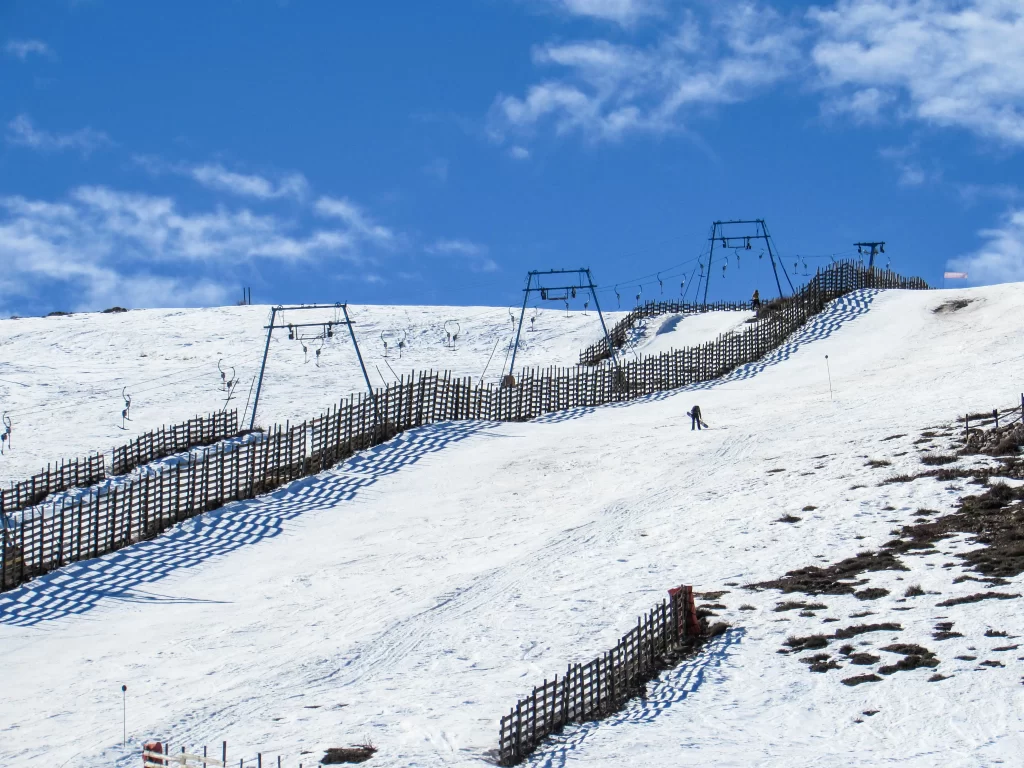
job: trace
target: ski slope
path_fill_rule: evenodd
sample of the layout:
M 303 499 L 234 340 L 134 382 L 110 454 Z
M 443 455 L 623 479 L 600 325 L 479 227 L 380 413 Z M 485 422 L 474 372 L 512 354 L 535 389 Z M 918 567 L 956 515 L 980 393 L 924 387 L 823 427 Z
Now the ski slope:
M 22 480 L 52 462 L 110 448 L 144 432 L 226 407 L 220 369 L 239 380 L 229 407 L 244 411 L 265 347 L 269 307 L 259 305 L 191 310 L 135 310 L 120 314 L 94 314 L 0 320 L 0 411 L 11 414 L 13 450 L 0 458 L 0 482 Z M 507 368 L 514 327 L 508 307 L 353 306 L 349 310 L 372 385 L 376 387 L 416 370 L 450 370 L 456 375 L 497 382 Z M 259 423 L 267 424 L 302 421 L 316 416 L 350 393 L 367 391 L 348 332 L 340 325 L 323 345 L 316 340 L 290 340 L 286 331 L 277 331 L 272 341 L 259 408 Z M 571 366 L 577 364 L 580 350 L 602 337 L 597 314 L 527 308 L 515 369 L 527 366 Z M 672 333 L 660 338 L 678 347 L 704 343 L 734 325 L 737 313 L 718 312 L 689 317 Z M 341 316 L 332 309 L 319 312 L 285 312 L 283 323 L 330 322 Z M 122 431 L 122 388 L 131 396 L 130 420 Z M 627 313 L 614 311 L 605 315 L 609 327 Z M 450 331 L 459 333 L 453 348 L 447 345 L 446 322 Z M 318 335 L 320 327 L 305 331 Z
M 816 618 L 774 610 L 780 593 L 741 588 L 805 565 L 826 564 L 881 545 L 922 506 L 947 512 L 965 485 L 927 480 L 878 486 L 882 477 L 921 470 L 914 438 L 962 413 L 1016 403 L 1023 353 L 1015 345 L 1024 306 L 1019 285 L 959 291 L 862 293 L 841 299 L 774 355 L 715 382 L 616 407 L 587 409 L 520 424 L 459 423 L 424 427 L 269 496 L 205 514 L 152 541 L 48 575 L 0 597 L 0 653 L 4 666 L 0 714 L 0 766 L 135 766 L 141 740 L 161 737 L 176 746 L 228 743 L 230 756 L 283 755 L 285 766 L 313 765 L 326 747 L 370 740 L 380 749 L 371 766 L 481 766 L 496 744 L 498 718 L 537 683 L 610 647 L 670 586 L 689 582 L 702 591 L 728 590 L 720 612 L 734 628 L 651 685 L 651 696 L 606 721 L 571 728 L 531 759 L 530 765 L 819 766 L 966 766 L 1015 764 L 1024 750 L 1024 653 L 994 651 L 1024 634 L 1020 600 L 996 600 L 939 608 L 936 602 L 979 590 L 950 555 L 967 547 L 962 537 L 941 541 L 934 552 L 905 555 L 909 570 L 865 574 L 892 594 L 867 604 L 851 595 L 823 596 L 828 609 Z M 874 621 L 899 620 L 904 630 L 859 636 L 853 644 L 921 643 L 941 657 L 938 669 L 916 669 L 855 688 L 838 683 L 858 667 L 814 674 L 795 658 L 777 653 L 786 637 L 821 631 L 823 615 L 844 628 L 866 609 Z M 712 429 L 692 433 L 684 413 L 696 402 Z M 964 635 L 935 643 L 932 626 L 944 617 Z M 128 749 L 121 747 L 121 684 L 128 685 Z M 955 296 L 973 300 L 958 312 L 935 314 L 932 309 Z M 1003 668 L 982 667 L 957 655 L 1000 660 Z M 919 583 L 927 594 L 907 601 L 902 591 Z M 884 470 L 865 465 L 873 457 L 892 461 Z M 1024 592 L 1019 576 L 1002 592 Z M 777 522 L 787 512 L 801 518 L 796 524 Z M 985 637 L 990 627 L 1010 637 Z M 927 683 L 936 670 L 949 679 Z
M 696 314 L 671 313 L 647 319 L 635 326 L 634 332 L 628 342 L 628 349 L 640 355 L 655 355 L 692 345 L 689 339 L 699 340 L 697 344 L 712 340 L 719 336 L 736 332 L 741 332 L 746 323 L 754 318 L 754 312 L 722 311 Z

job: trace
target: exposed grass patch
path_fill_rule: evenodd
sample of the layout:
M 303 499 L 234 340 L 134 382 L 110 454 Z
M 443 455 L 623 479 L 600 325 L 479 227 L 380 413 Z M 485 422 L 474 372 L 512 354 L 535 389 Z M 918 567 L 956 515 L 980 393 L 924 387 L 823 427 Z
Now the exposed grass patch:
M 921 462 L 927 465 L 933 466 L 949 464 L 957 461 L 958 457 L 953 455 L 943 454 L 936 454 L 934 455 L 925 455 L 921 456 Z
M 932 651 L 916 644 L 894 644 L 883 647 L 881 650 L 899 654 L 904 657 L 894 664 L 880 666 L 878 670 L 879 674 L 888 675 L 900 671 L 907 671 L 923 667 L 932 668 L 938 666 L 939 662 Z
M 861 600 L 874 600 L 888 595 L 889 591 L 886 589 L 876 587 L 854 592 L 855 597 Z
M 796 609 L 811 610 L 825 610 L 827 606 L 820 603 L 809 603 L 802 601 L 785 601 L 778 604 L 774 609 L 775 612 L 782 612 Z
M 863 634 L 880 631 L 902 631 L 902 627 L 900 624 L 891 622 L 883 622 L 883 623 L 860 625 L 855 625 L 837 630 L 834 636 L 835 639 L 848 639 Z
M 900 438 L 905 437 L 906 435 L 902 433 L 898 434 L 891 435 L 882 439 L 882 441 L 889 441 Z
M 814 650 L 827 647 L 831 638 L 823 634 L 818 634 L 804 637 L 798 637 L 794 636 L 787 638 L 784 644 L 790 647 L 792 651 Z
M 785 593 L 799 592 L 810 595 L 829 594 L 853 594 L 858 583 L 852 581 L 865 572 L 892 570 L 908 570 L 900 560 L 890 553 L 877 553 L 863 552 L 855 556 L 826 567 L 810 566 L 788 572 L 783 578 L 751 585 L 754 589 L 778 589 Z
M 966 299 L 960 298 L 958 299 L 951 299 L 936 307 L 932 311 L 937 314 L 946 314 L 956 312 L 963 309 L 973 302 L 973 299 Z
M 798 522 L 802 520 L 802 518 L 796 516 L 788 513 L 777 519 L 776 523 L 777 522 L 788 523 L 794 523 Z
M 807 505 L 802 508 L 802 511 L 806 512 L 813 511 L 817 509 L 817 507 L 812 505 Z
M 1019 594 L 1002 593 L 992 592 L 978 593 L 958 598 L 953 598 L 935 604 L 940 607 L 945 607 L 973 603 L 988 599 L 1009 599 L 1020 598 Z
M 695 598 L 707 600 L 718 600 L 724 595 L 729 593 L 729 590 L 718 590 L 720 591 L 697 592 L 693 593 Z
M 378 750 L 374 745 L 368 743 L 345 748 L 328 748 L 325 755 L 321 760 L 321 764 L 345 764 L 360 763 L 368 761 Z
M 859 685 L 864 683 L 877 682 L 882 680 L 882 678 L 874 674 L 864 674 L 842 679 L 841 681 L 844 685 L 851 686 Z
M 925 592 L 920 585 L 912 585 L 905 590 L 904 595 L 906 597 L 912 597 L 921 596 L 925 594 Z
M 892 465 L 891 461 L 886 460 L 882 459 L 872 459 L 867 462 L 866 466 L 874 468 L 885 467 Z

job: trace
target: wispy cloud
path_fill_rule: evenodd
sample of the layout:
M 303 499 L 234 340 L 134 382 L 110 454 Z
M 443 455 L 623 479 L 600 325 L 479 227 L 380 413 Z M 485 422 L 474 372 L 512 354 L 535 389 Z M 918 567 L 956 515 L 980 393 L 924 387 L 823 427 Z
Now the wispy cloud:
M 527 133 L 549 123 L 559 135 L 578 132 L 591 141 L 614 141 L 636 132 L 661 133 L 685 128 L 686 117 L 713 106 L 741 101 L 788 76 L 799 65 L 802 28 L 789 22 L 772 9 L 758 4 L 729 2 L 716 5 L 708 18 L 702 20 L 690 11 L 648 45 L 633 45 L 603 40 L 552 43 L 533 49 L 533 62 L 539 67 L 556 69 L 556 73 L 529 87 L 523 96 L 499 95 L 491 110 L 491 135 L 500 142 L 510 134 Z
M 518 160 L 525 160 L 530 158 L 530 151 L 524 147 L 516 145 L 508 148 L 508 153 L 511 158 Z
M 307 195 L 309 186 L 305 176 L 297 173 L 287 175 L 274 182 L 260 175 L 244 174 L 233 172 L 217 164 L 191 166 L 188 172 L 197 182 L 209 188 L 241 196 L 246 196 L 266 200 L 285 197 L 289 197 L 301 200 Z
M 874 119 L 887 113 L 944 127 L 956 127 L 1013 144 L 1024 144 L 1024 11 L 1024 5 L 1013 0 L 840 0 L 828 8 L 813 8 L 807 13 L 816 37 L 811 56 L 820 73 L 820 85 L 836 94 L 832 109 Z
M 1024 209 L 1014 209 L 1007 212 L 998 227 L 983 230 L 978 234 L 987 242 L 975 252 L 947 262 L 950 269 L 967 272 L 971 284 L 986 284 L 1016 281 L 1024 281 Z
M 315 212 L 321 217 L 339 219 L 347 225 L 351 233 L 356 237 L 370 241 L 378 245 L 385 246 L 393 244 L 396 239 L 396 233 L 391 229 L 376 223 L 366 214 L 363 209 L 347 198 L 336 198 L 324 196 L 319 198 L 314 205 Z
M 481 272 L 492 272 L 498 269 L 497 263 L 489 257 L 489 249 L 484 245 L 463 239 L 440 239 L 424 248 L 426 253 L 433 255 L 460 257 L 466 260 L 472 271 Z
M 107 303 L 124 303 L 132 306 L 218 303 L 224 296 L 218 275 L 233 273 L 237 266 L 259 260 L 294 262 L 344 261 L 353 264 L 367 263 L 360 246 L 366 239 L 366 220 L 350 219 L 347 226 L 308 229 L 275 216 L 258 215 L 245 208 L 230 210 L 221 206 L 209 211 L 185 212 L 169 197 L 122 191 L 103 186 L 81 186 L 59 201 L 33 200 L 18 196 L 0 197 L 0 251 L 5 257 L 4 283 L 0 286 L 0 304 L 62 285 L 78 295 L 79 308 L 98 308 Z
M 6 44 L 4 49 L 7 55 L 12 56 L 23 61 L 33 54 L 51 58 L 54 54 L 52 50 L 45 42 L 33 39 L 31 40 L 9 40 Z
M 565 14 L 613 22 L 623 26 L 630 26 L 645 17 L 662 15 L 665 3 L 661 0 L 547 0 L 548 5 Z
M 900 186 L 909 187 L 916 187 L 940 182 L 942 178 L 942 173 L 939 169 L 926 170 L 918 159 L 918 149 L 916 145 L 912 144 L 904 147 L 887 147 L 879 150 L 879 155 L 891 163 L 899 172 L 898 182 Z
M 114 144 L 106 133 L 88 127 L 69 133 L 61 134 L 38 129 L 27 115 L 21 113 L 7 124 L 6 140 L 9 144 L 26 147 L 45 152 L 49 151 L 56 152 L 71 150 L 78 151 L 85 157 L 97 150 Z
M 273 179 L 265 175 L 233 171 L 218 163 L 169 163 L 158 157 L 150 155 L 134 155 L 132 159 L 135 164 L 155 176 L 170 173 L 190 178 L 206 188 L 238 196 L 266 200 L 289 198 L 302 201 L 309 195 L 309 183 L 302 173 L 279 174 Z

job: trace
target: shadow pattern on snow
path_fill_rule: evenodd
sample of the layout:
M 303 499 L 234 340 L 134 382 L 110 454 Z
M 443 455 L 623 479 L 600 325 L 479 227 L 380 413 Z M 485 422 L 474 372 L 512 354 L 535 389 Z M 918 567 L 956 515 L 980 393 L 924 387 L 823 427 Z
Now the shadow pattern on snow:
M 552 424 L 574 420 L 594 412 L 600 408 L 629 407 L 639 403 L 661 401 L 685 392 L 707 390 L 722 384 L 750 379 L 766 369 L 786 361 L 803 346 L 826 339 L 845 324 L 865 314 L 876 296 L 883 291 L 879 289 L 859 289 L 834 300 L 827 308 L 813 317 L 784 343 L 755 362 L 743 364 L 722 377 L 677 388 L 654 393 L 631 400 L 591 407 L 581 407 L 538 417 L 534 422 Z
M 623 710 L 605 719 L 567 727 L 561 734 L 550 737 L 549 742 L 537 750 L 525 763 L 532 768 L 564 768 L 582 746 L 586 738 L 595 731 L 627 725 L 650 723 L 671 707 L 685 700 L 707 682 L 709 670 L 720 668 L 729 658 L 731 648 L 740 643 L 745 631 L 741 628 L 733 628 L 705 643 L 695 656 L 664 672 L 648 685 L 648 693 L 645 698 L 635 699 Z
M 182 522 L 158 537 L 91 560 L 74 563 L 0 595 L 0 623 L 25 627 L 88 612 L 105 600 L 148 603 L 203 602 L 186 598 L 171 598 L 138 588 L 155 582 L 180 569 L 190 568 L 214 558 L 283 533 L 287 523 L 310 511 L 325 508 L 352 499 L 380 480 L 450 445 L 495 427 L 491 422 L 469 421 L 435 424 L 407 431 L 387 442 L 367 450 L 318 475 L 296 481 L 271 494 L 229 504 Z

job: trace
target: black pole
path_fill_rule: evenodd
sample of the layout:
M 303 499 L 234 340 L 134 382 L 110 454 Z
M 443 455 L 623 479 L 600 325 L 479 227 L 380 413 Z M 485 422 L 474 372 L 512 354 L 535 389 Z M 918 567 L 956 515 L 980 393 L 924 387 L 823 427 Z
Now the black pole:
M 512 357 L 508 373 L 509 376 L 513 376 L 515 359 L 518 348 L 523 320 L 532 284 L 532 279 L 536 272 L 532 271 L 528 273 L 528 283 L 524 293 L 524 300 L 517 329 L 514 347 L 513 346 Z
M 345 317 L 346 324 L 350 332 L 350 336 L 353 343 L 369 394 L 374 410 L 376 423 L 380 425 L 380 417 L 377 402 L 373 388 L 370 383 L 367 371 L 354 333 L 353 326 L 347 311 L 347 304 L 340 305 Z
M 259 398 L 272 335 L 275 325 L 275 318 L 279 308 L 277 307 L 272 307 L 272 312 L 262 361 L 253 405 L 249 429 L 254 429 L 256 415 Z
M 126 694 L 127 686 L 122 684 L 123 704 L 123 746 L 126 746 L 127 742 L 126 733 Z
M 712 227 L 711 242 L 711 246 L 709 254 L 709 259 L 707 267 L 707 272 L 704 277 L 705 281 L 705 286 L 703 302 L 706 306 L 707 302 L 707 297 L 711 271 L 711 262 L 713 258 L 713 253 L 715 241 L 715 233 L 720 227 L 720 222 L 714 222 Z
M 771 246 L 770 240 L 764 220 L 758 220 L 763 232 L 765 241 L 769 254 L 770 259 L 777 285 L 780 297 L 784 296 L 778 276 L 777 266 Z
M 622 380 L 621 372 L 618 362 L 602 313 L 597 296 L 595 283 L 589 268 L 586 268 L 586 272 L 595 306 L 599 316 L 606 343 L 614 365 L 618 374 L 618 378 L 621 384 Z

